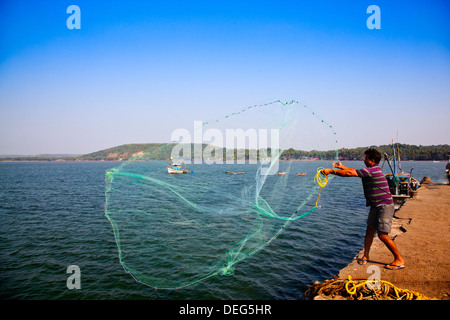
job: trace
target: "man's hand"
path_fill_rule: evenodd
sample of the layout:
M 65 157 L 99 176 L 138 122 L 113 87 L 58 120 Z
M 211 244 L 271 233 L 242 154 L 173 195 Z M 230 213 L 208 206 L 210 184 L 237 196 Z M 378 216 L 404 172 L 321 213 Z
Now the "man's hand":
M 340 161 L 338 160 L 337 162 L 333 163 L 333 167 L 335 168 L 339 168 L 339 169 L 343 167 Z

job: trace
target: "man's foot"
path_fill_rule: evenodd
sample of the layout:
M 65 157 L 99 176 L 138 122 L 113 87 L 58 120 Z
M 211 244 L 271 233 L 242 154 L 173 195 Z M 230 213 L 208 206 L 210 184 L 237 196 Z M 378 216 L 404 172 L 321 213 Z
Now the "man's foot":
M 387 265 L 386 264 L 385 269 L 392 270 L 397 270 L 405 268 L 405 265 L 403 264 L 396 264 L 392 263 Z
M 359 261 L 357 261 L 359 265 L 363 265 L 367 264 L 368 260 L 368 259 L 367 257 L 363 257 L 361 258 L 357 260 Z

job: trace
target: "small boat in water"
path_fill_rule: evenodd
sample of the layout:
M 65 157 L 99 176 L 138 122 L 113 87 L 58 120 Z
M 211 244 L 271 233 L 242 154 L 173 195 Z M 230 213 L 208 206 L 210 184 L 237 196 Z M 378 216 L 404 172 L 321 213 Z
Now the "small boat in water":
M 306 173 L 299 173 L 298 176 L 305 176 L 308 174 Z
M 245 174 L 245 172 L 236 172 L 228 171 L 225 173 L 233 174 L 231 175 L 236 175 Z
M 167 167 L 168 173 L 171 174 L 183 174 L 188 172 L 188 168 L 181 162 L 180 164 L 172 162 L 171 162 L 170 166 Z
M 278 175 L 285 175 L 287 173 L 285 172 L 279 172 Z

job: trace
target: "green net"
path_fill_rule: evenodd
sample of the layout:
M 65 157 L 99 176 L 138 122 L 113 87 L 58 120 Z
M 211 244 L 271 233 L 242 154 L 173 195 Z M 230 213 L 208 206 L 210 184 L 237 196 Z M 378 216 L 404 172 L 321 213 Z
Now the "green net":
M 250 106 L 219 118 L 208 121 L 196 121 L 185 128 L 174 129 L 169 144 L 153 144 L 106 173 L 106 196 L 105 213 L 113 228 L 118 249 L 120 262 L 126 271 L 139 282 L 155 288 L 175 289 L 185 287 L 218 275 L 233 275 L 237 262 L 242 262 L 268 245 L 291 223 L 315 211 L 321 188 L 314 179 L 318 169 L 316 159 L 334 160 L 338 157 L 336 135 L 332 127 L 306 106 L 296 101 L 276 102 Z

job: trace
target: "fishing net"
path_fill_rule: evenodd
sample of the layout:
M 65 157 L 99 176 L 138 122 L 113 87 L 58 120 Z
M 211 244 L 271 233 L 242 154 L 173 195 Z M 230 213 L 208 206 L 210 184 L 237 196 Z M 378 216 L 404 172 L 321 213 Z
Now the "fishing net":
M 150 144 L 117 167 L 106 172 L 106 196 L 105 213 L 113 228 L 118 249 L 120 262 L 126 271 L 139 282 L 155 288 L 175 289 L 185 287 L 218 275 L 233 275 L 237 262 L 241 262 L 269 245 L 291 222 L 300 223 L 299 219 L 317 210 L 320 191 L 325 183 L 319 176 L 317 162 L 312 160 L 334 160 L 338 157 L 336 135 L 333 128 L 308 107 L 296 101 L 270 103 L 246 107 L 233 113 L 207 121 L 196 121 L 185 128 L 174 128 L 170 144 Z

